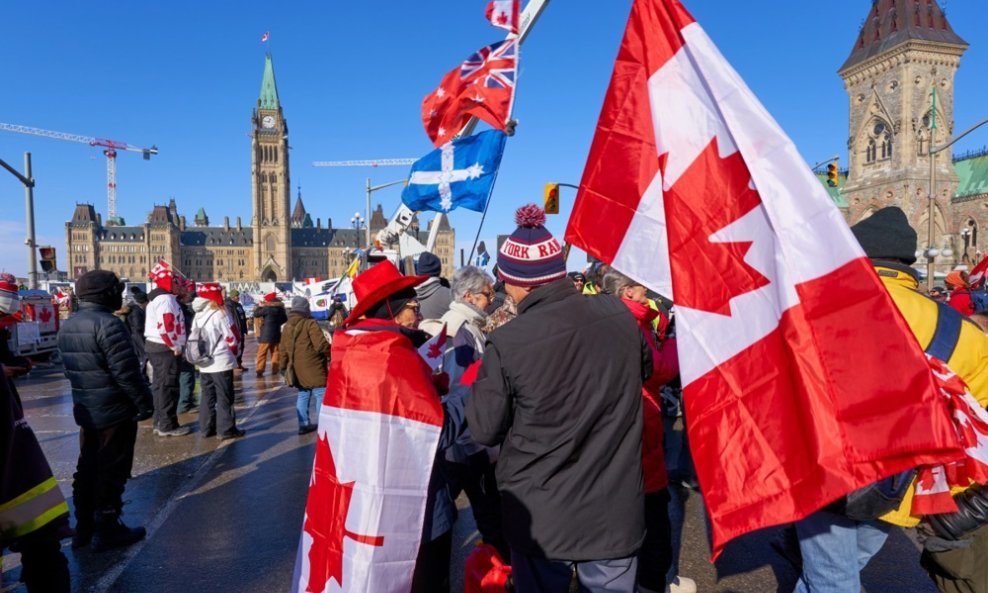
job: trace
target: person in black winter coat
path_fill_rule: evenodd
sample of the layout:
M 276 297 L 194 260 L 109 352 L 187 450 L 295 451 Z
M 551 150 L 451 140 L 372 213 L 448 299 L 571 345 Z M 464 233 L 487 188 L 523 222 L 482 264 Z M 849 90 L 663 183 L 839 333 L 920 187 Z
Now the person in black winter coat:
M 150 390 L 139 369 L 138 359 L 126 326 L 111 313 L 121 307 L 123 286 L 112 272 L 96 270 L 86 273 L 77 280 L 76 292 L 80 300 L 79 312 L 63 323 L 58 335 L 58 345 L 66 374 L 72 387 L 74 417 L 80 428 L 80 454 L 73 484 L 73 491 L 77 524 L 73 547 L 91 544 L 98 551 L 132 544 L 145 536 L 144 527 L 130 528 L 121 522 L 122 495 L 132 468 L 138 421 L 152 417 L 153 407 Z
M 145 338 L 144 334 L 146 321 L 146 314 L 145 310 L 148 303 L 148 295 L 140 287 L 134 286 L 130 290 L 132 297 L 132 302 L 129 307 L 124 320 L 128 328 L 135 351 L 138 356 L 141 373 L 146 377 L 146 369 L 148 360 L 145 347 Z
M 504 535 L 511 550 L 514 583 L 518 592 L 566 591 L 575 568 L 583 592 L 636 592 L 637 553 L 645 534 L 642 462 L 642 383 L 651 373 L 651 353 L 628 307 L 612 296 L 588 297 L 578 294 L 567 275 L 560 246 L 544 227 L 545 214 L 533 204 L 515 214 L 520 227 L 503 244 L 498 257 L 499 272 L 509 296 L 518 304 L 518 318 L 489 334 L 480 370 L 467 402 L 466 417 L 476 443 L 502 447 L 495 471 L 502 502 Z M 549 257 L 529 257 L 542 252 Z
M 280 367 L 279 348 L 281 339 L 282 327 L 287 321 L 287 316 L 284 304 L 273 292 L 265 296 L 265 300 L 254 309 L 254 316 L 262 319 L 261 332 L 257 338 L 258 346 L 256 357 L 256 373 L 258 377 L 263 376 L 268 356 L 270 353 L 272 372 L 277 375 Z
M 239 347 L 237 357 L 238 370 L 242 371 L 246 370 L 242 363 L 242 359 L 245 347 L 248 330 L 248 325 L 246 313 L 244 308 L 240 303 L 240 293 L 236 290 L 230 290 L 224 302 L 224 305 L 235 324 L 239 332 Z

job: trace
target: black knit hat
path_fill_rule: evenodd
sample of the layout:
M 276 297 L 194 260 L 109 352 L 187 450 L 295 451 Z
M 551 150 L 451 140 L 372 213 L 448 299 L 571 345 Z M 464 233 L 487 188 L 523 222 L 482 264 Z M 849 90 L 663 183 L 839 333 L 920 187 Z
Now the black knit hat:
M 905 214 L 899 207 L 891 206 L 876 211 L 873 215 L 851 227 L 852 232 L 869 258 L 880 259 L 900 260 L 910 265 L 916 262 L 917 238 L 917 233 L 909 224 Z
M 147 293 L 142 289 L 138 286 L 131 286 L 130 291 L 132 295 L 134 301 L 139 304 L 147 304 L 149 300 Z
M 416 274 L 434 277 L 440 277 L 442 264 L 440 259 L 433 253 L 426 251 L 420 254 L 418 260 L 415 265 Z
M 94 270 L 86 273 L 81 276 L 76 280 L 75 291 L 78 298 L 83 301 L 90 301 L 97 302 L 103 297 L 112 293 L 120 294 L 123 289 L 116 274 L 112 272 L 104 270 Z

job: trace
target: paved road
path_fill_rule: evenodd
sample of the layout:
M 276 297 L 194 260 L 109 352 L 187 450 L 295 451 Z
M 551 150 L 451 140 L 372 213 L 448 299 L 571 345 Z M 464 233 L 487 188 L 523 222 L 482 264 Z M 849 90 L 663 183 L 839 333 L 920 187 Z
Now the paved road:
M 134 472 L 125 494 L 125 522 L 147 526 L 149 538 L 131 548 L 97 554 L 86 549 L 75 552 L 66 543 L 63 549 L 70 560 L 75 592 L 176 592 L 234 591 L 246 593 L 288 591 L 295 556 L 314 449 L 314 435 L 298 436 L 294 408 L 294 394 L 273 377 L 260 378 L 248 373 L 237 381 L 237 416 L 248 433 L 244 439 L 222 442 L 198 434 L 168 439 L 153 436 L 148 421 L 139 430 Z M 746 593 L 790 592 L 795 574 L 767 544 L 775 532 L 757 533 L 732 543 L 717 563 L 711 565 L 700 497 L 694 493 L 687 501 L 681 574 L 697 579 L 701 592 Z M 66 497 L 71 496 L 71 479 L 78 451 L 77 431 L 72 418 L 70 392 L 59 367 L 48 364 L 18 383 L 28 419 L 39 437 Z M 867 593 L 936 593 L 919 566 L 917 547 L 905 533 L 897 531 L 864 573 Z M 453 592 L 462 592 L 462 565 L 477 536 L 465 499 L 459 501 L 462 511 L 455 533 L 452 567 Z M 4 556 L 0 592 L 22 593 L 25 589 L 16 582 L 20 569 L 17 555 Z M 196 415 L 181 415 L 182 423 L 194 423 Z

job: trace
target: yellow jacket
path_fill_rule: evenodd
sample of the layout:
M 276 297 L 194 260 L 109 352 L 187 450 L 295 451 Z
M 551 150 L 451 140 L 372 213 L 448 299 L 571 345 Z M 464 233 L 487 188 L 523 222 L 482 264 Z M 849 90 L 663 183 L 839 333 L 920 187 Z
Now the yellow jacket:
M 921 347 L 926 348 L 932 341 L 940 312 L 938 306 L 933 300 L 918 292 L 918 281 L 912 274 L 889 266 L 875 265 L 879 276 Z M 988 405 L 988 336 L 972 321 L 965 318 L 962 323 L 958 342 L 947 363 L 951 370 L 965 381 L 976 400 L 983 406 Z M 912 504 L 913 488 L 910 488 L 899 508 L 881 517 L 883 521 L 906 527 L 913 527 L 919 523 L 920 518 L 909 514 Z

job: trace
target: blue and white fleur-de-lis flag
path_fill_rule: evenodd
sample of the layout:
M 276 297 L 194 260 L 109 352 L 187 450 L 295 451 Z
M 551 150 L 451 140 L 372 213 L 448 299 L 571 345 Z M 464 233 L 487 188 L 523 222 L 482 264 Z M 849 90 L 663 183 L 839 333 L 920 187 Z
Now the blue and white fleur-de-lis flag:
M 407 184 L 402 193 L 402 202 L 413 211 L 427 211 L 448 212 L 458 207 L 462 207 L 479 212 L 483 211 L 492 189 L 506 141 L 506 134 L 497 130 L 491 130 L 454 140 L 433 151 L 413 164 Z

